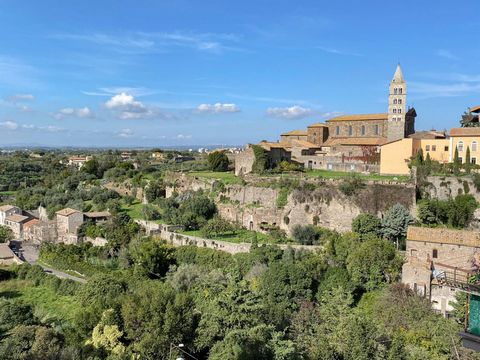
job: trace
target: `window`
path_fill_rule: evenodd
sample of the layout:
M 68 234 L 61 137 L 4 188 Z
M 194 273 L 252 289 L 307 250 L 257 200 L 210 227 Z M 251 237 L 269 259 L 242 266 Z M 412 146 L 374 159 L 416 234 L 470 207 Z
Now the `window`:
M 430 151 L 430 145 L 426 145 L 426 151 Z
M 433 249 L 432 253 L 432 257 L 435 259 L 438 258 L 438 251 L 437 249 Z
M 396 95 L 398 92 L 397 88 L 394 89 L 394 94 Z
M 402 109 L 398 109 L 398 113 L 401 114 L 402 113 Z
M 399 88 L 399 94 L 402 94 L 403 90 L 402 88 Z
M 394 115 L 395 114 L 397 113 L 397 109 L 394 108 L 393 111 Z
M 445 146 L 444 149 L 445 152 L 448 152 L 449 150 L 449 146 Z
M 365 135 L 366 132 L 365 125 L 362 125 L 361 128 L 361 135 Z
M 352 136 L 353 134 L 353 127 L 352 126 L 348 126 L 348 132 L 349 136 Z
M 394 99 L 393 102 L 393 104 L 397 104 L 397 99 Z
M 471 159 L 471 163 L 474 164 L 476 164 L 476 160 L 477 162 L 476 157 L 472 157 Z
M 477 151 L 477 141 L 473 141 L 471 146 L 471 150 L 475 152 Z
M 463 164 L 461 163 L 463 163 L 463 158 L 461 157 L 459 157 L 459 163 Z
M 378 125 L 374 125 L 374 131 L 375 135 L 379 135 L 379 125 L 377 124 Z
M 436 151 L 436 145 L 432 145 L 431 147 L 431 151 Z
M 398 99 L 398 104 L 402 104 L 402 99 Z
M 336 135 L 338 136 L 340 133 L 340 127 L 338 126 L 336 126 Z
M 463 152 L 463 145 L 464 147 L 463 141 L 459 141 L 457 147 L 457 148 L 459 152 Z

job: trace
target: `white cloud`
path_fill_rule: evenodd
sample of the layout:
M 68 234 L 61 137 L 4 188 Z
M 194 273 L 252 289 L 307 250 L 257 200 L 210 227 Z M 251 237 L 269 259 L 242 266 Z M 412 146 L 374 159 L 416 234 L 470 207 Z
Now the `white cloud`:
M 219 103 L 215 103 L 217 104 L 201 104 L 197 107 L 197 111 L 203 113 L 233 113 L 240 112 L 240 108 L 235 104 Z
M 313 111 L 309 108 L 305 108 L 298 105 L 296 105 L 289 107 L 282 107 L 284 108 L 279 107 L 267 108 L 267 114 L 273 117 L 289 119 L 297 119 L 306 117 L 312 115 Z
M 13 95 L 5 97 L 5 100 L 8 102 L 15 103 L 19 102 L 32 101 L 34 100 L 34 96 L 31 94 L 16 94 L 14 95 Z
M 315 48 L 327 53 L 339 55 L 354 56 L 360 57 L 364 55 L 358 53 L 341 50 L 334 48 L 319 46 L 315 47 Z
M 15 130 L 19 127 L 18 123 L 11 121 L 3 121 L 5 122 L 0 122 L 0 126 L 9 130 Z
M 174 138 L 181 140 L 191 139 L 193 137 L 190 135 L 179 134 Z
M 88 107 L 85 107 L 81 108 L 65 108 L 61 109 L 56 113 L 52 115 L 55 119 L 60 120 L 61 120 L 68 117 L 85 118 L 92 118 L 94 115 L 92 111 Z
M 132 129 L 126 128 L 121 130 L 117 133 L 119 137 L 126 138 L 132 137 L 134 135 L 134 131 Z
M 476 83 L 470 82 L 443 84 L 430 83 L 418 82 L 412 82 L 410 85 L 411 93 L 414 94 L 417 99 L 424 98 L 449 97 L 463 96 L 474 93 L 480 93 L 480 82 Z
M 119 94 L 115 95 L 109 100 L 105 104 L 106 108 L 112 110 L 116 112 L 118 117 L 122 119 L 138 119 L 152 116 L 155 112 L 149 108 L 139 101 L 135 100 L 134 96 L 123 92 Z

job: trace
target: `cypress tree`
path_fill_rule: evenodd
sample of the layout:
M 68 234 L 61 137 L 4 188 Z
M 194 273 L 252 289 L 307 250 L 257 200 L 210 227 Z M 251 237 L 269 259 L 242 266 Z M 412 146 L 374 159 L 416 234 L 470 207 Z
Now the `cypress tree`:
M 464 167 L 467 174 L 469 174 L 471 170 L 471 158 L 470 149 L 468 145 L 466 151 L 465 163 Z

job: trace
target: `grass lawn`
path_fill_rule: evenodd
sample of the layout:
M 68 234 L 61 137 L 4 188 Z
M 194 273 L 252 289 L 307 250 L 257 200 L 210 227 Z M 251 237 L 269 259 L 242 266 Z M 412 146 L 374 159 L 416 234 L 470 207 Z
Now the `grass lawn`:
M 258 243 L 274 243 L 273 239 L 269 235 L 262 233 L 248 230 L 244 229 L 240 229 L 234 234 L 225 234 L 211 239 L 209 240 L 214 240 L 230 242 L 235 243 L 251 243 L 253 237 L 256 233 Z M 196 230 L 194 231 L 179 231 L 179 233 L 187 235 L 199 237 L 204 238 L 200 230 Z
M 347 178 L 352 173 L 346 172 L 335 171 L 327 170 L 310 170 L 303 173 L 308 177 L 320 177 L 332 179 L 338 179 Z M 382 181 L 393 181 L 406 182 L 410 180 L 410 176 L 391 176 L 375 174 L 370 174 L 368 175 L 360 173 L 356 173 L 359 177 L 365 180 Z
M 207 179 L 217 180 L 222 182 L 227 185 L 237 184 L 241 184 L 243 183 L 242 178 L 236 176 L 234 173 L 230 172 L 191 172 L 187 175 L 200 178 Z
M 128 205 L 124 203 L 122 206 L 122 210 L 126 212 L 132 219 L 145 220 L 142 211 L 143 204 L 139 201 L 135 201 L 132 205 Z M 161 210 L 158 206 L 151 204 L 151 205 L 155 207 L 160 214 L 161 214 Z M 160 224 L 162 223 L 162 219 L 157 219 L 159 220 L 155 220 L 155 222 Z
M 35 309 L 35 313 L 40 316 L 46 316 L 59 319 L 72 320 L 77 312 L 81 311 L 81 308 L 77 300 L 72 296 L 66 296 L 57 294 L 54 290 L 46 286 L 33 286 L 32 282 L 28 280 L 11 279 L 13 280 L 1 281 L 0 284 L 0 297 L 7 298 L 14 298 L 19 299 L 30 305 Z

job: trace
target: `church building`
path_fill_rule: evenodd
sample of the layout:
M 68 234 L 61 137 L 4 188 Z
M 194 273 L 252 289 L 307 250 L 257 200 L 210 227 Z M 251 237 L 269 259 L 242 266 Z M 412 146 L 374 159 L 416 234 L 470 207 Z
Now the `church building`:
M 415 132 L 415 121 L 416 115 L 415 108 L 407 108 L 407 85 L 399 63 L 389 86 L 387 112 L 370 114 L 341 115 L 327 120 L 326 123 L 316 123 L 308 126 L 306 130 L 293 130 L 281 135 L 280 141 L 274 142 L 262 142 L 258 144 L 271 154 L 271 166 L 275 167 L 279 161 L 287 161 L 299 163 L 310 169 L 323 169 L 343 171 L 360 171 L 379 172 L 380 152 L 380 147 L 387 143 L 406 138 Z M 241 153 L 238 158 L 240 164 L 235 173 L 240 174 L 249 172 L 249 168 L 241 158 Z

